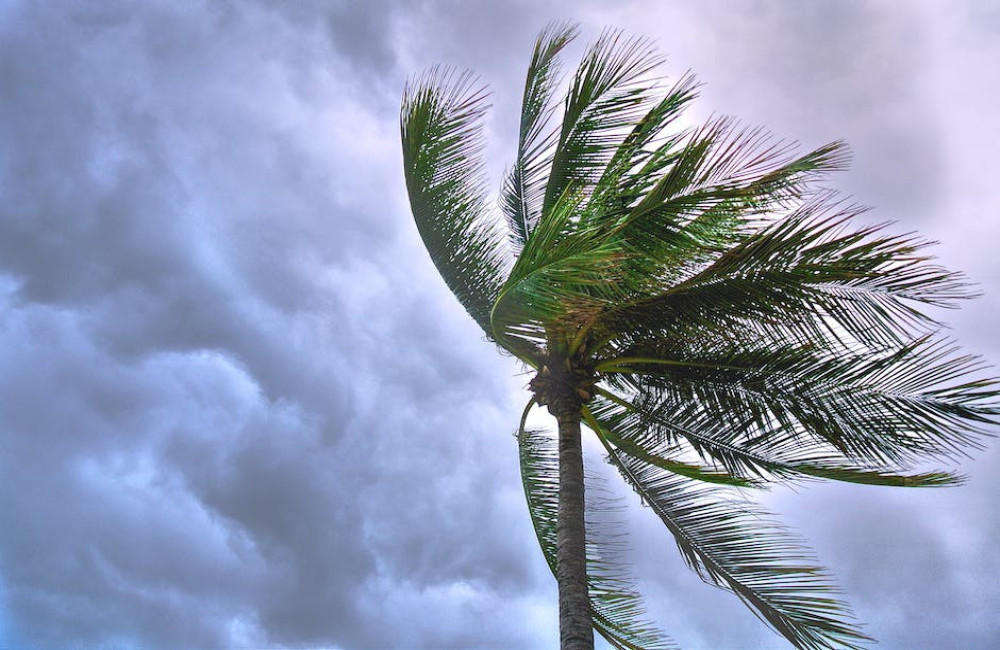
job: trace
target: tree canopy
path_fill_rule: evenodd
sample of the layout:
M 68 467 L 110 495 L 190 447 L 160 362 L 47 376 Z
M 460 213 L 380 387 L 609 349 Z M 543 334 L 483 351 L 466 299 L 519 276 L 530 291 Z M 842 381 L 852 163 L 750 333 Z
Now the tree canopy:
M 829 174 L 845 168 L 849 155 L 839 141 L 808 151 L 723 116 L 691 128 L 679 119 L 698 94 L 692 75 L 668 84 L 656 74 L 662 59 L 650 42 L 609 30 L 588 47 L 574 75 L 562 84 L 558 55 L 576 35 L 576 27 L 556 23 L 541 33 L 532 54 L 523 96 L 516 157 L 496 202 L 490 197 L 481 159 L 488 95 L 471 74 L 436 68 L 413 81 L 405 91 L 401 119 L 405 177 L 416 225 L 441 276 L 488 338 L 536 372 L 517 437 L 528 508 L 545 557 L 555 573 L 559 460 L 553 438 L 526 425 L 530 408 L 570 399 L 580 421 L 602 444 L 608 461 L 671 533 L 686 563 L 705 581 L 735 593 L 755 614 L 799 648 L 858 647 L 868 641 L 828 577 L 796 537 L 735 493 L 782 483 L 828 479 L 883 486 L 934 487 L 958 484 L 962 478 L 940 468 L 979 448 L 998 414 L 996 381 L 985 377 L 980 359 L 962 354 L 933 314 L 975 294 L 964 277 L 935 263 L 923 238 L 866 221 L 865 210 L 824 185 Z M 672 647 L 671 640 L 650 626 L 621 556 L 617 531 L 593 509 L 587 520 L 588 576 L 593 626 L 616 648 Z

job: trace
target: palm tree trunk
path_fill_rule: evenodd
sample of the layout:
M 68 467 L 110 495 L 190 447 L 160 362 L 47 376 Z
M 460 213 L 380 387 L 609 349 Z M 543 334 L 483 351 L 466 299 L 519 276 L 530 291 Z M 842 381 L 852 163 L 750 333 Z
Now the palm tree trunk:
M 586 563 L 586 553 L 584 483 L 581 437 L 581 415 L 578 403 L 572 412 L 560 413 L 557 417 L 559 432 L 559 482 L 557 544 L 557 578 L 559 593 L 560 637 L 562 650 L 592 650 L 594 646 L 593 631 L 589 600 Z

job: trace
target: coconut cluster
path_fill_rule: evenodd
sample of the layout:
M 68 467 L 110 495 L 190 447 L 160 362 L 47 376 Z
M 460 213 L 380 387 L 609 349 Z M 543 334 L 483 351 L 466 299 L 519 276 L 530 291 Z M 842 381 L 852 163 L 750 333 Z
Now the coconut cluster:
M 529 383 L 530 390 L 534 393 L 537 403 L 544 406 L 554 415 L 577 411 L 580 405 L 590 402 L 594 396 L 593 389 L 597 379 L 592 368 L 568 358 L 566 359 L 547 359 Z

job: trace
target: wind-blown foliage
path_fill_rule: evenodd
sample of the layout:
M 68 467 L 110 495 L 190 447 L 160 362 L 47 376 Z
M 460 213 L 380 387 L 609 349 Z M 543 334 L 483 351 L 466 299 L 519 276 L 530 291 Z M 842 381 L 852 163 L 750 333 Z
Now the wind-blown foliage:
M 863 210 L 821 185 L 826 175 L 846 167 L 846 149 L 837 141 L 808 152 L 728 118 L 713 118 L 700 127 L 680 128 L 677 121 L 698 92 L 689 74 L 670 87 L 652 75 L 662 60 L 648 42 L 608 31 L 589 47 L 567 88 L 560 119 L 555 119 L 560 51 L 577 35 L 575 27 L 556 23 L 543 31 L 534 47 L 524 91 L 516 159 L 502 186 L 499 211 L 487 202 L 480 157 L 486 96 L 469 75 L 433 69 L 406 88 L 401 119 L 405 178 L 417 227 L 444 280 L 491 340 L 537 371 L 527 409 L 538 403 L 582 421 L 606 449 L 607 460 L 665 524 L 689 566 L 707 582 L 734 592 L 754 613 L 799 648 L 858 647 L 867 641 L 831 583 L 795 537 L 732 496 L 733 491 L 785 482 L 829 479 L 873 485 L 934 487 L 957 484 L 962 478 L 925 464 L 955 460 L 978 448 L 999 413 L 997 383 L 984 377 L 980 360 L 960 353 L 926 309 L 952 306 L 973 294 L 962 276 L 937 266 L 926 252 L 929 243 L 912 234 L 890 234 L 888 225 L 861 225 Z M 616 648 L 672 647 L 667 638 L 649 626 L 634 586 L 608 552 L 619 533 L 590 519 L 587 526 L 591 615 L 595 628 Z M 522 422 L 517 438 L 529 512 L 546 559 L 555 572 L 559 461 L 552 441 Z
M 502 285 L 506 252 L 500 241 L 500 228 L 486 216 L 485 181 L 478 155 L 483 144 L 481 119 L 486 108 L 484 90 L 475 88 L 472 76 L 435 69 L 430 71 L 404 94 L 402 120 L 403 159 L 411 207 L 422 238 L 442 277 L 471 315 L 489 336 L 489 313 Z

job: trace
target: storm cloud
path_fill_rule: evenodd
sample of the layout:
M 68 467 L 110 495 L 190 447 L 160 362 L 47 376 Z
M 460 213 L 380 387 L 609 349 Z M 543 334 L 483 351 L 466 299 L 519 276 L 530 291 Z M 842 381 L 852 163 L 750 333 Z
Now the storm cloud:
M 523 370 L 486 343 L 434 271 L 411 222 L 402 181 L 397 107 L 406 78 L 435 63 L 475 68 L 494 91 L 489 168 L 498 176 L 510 156 L 525 62 L 536 32 L 551 19 L 579 20 L 586 40 L 611 25 L 656 38 L 674 75 L 691 68 L 706 83 L 695 113 L 731 113 L 810 147 L 846 137 L 855 162 L 835 183 L 903 231 L 917 229 L 941 240 L 941 260 L 978 280 L 987 296 L 946 317 L 967 347 L 996 362 L 1000 263 L 992 249 L 1000 233 L 1000 193 L 995 182 L 1000 14 L 990 3 L 789 2 L 621 3 L 446 2 L 14 2 L 0 6 L 0 590 L 0 647 L 142 647 L 541 648 L 555 645 L 555 588 L 527 520 L 512 433 L 525 398 Z M 990 647 L 1000 640 L 1000 514 L 1000 455 L 995 447 L 962 466 L 970 482 L 950 491 L 908 492 L 831 485 L 768 495 L 768 503 L 811 540 L 883 647 Z M 703 585 L 683 567 L 666 532 L 639 507 L 630 518 L 635 568 L 665 629 L 685 648 L 784 647 L 734 597 Z

